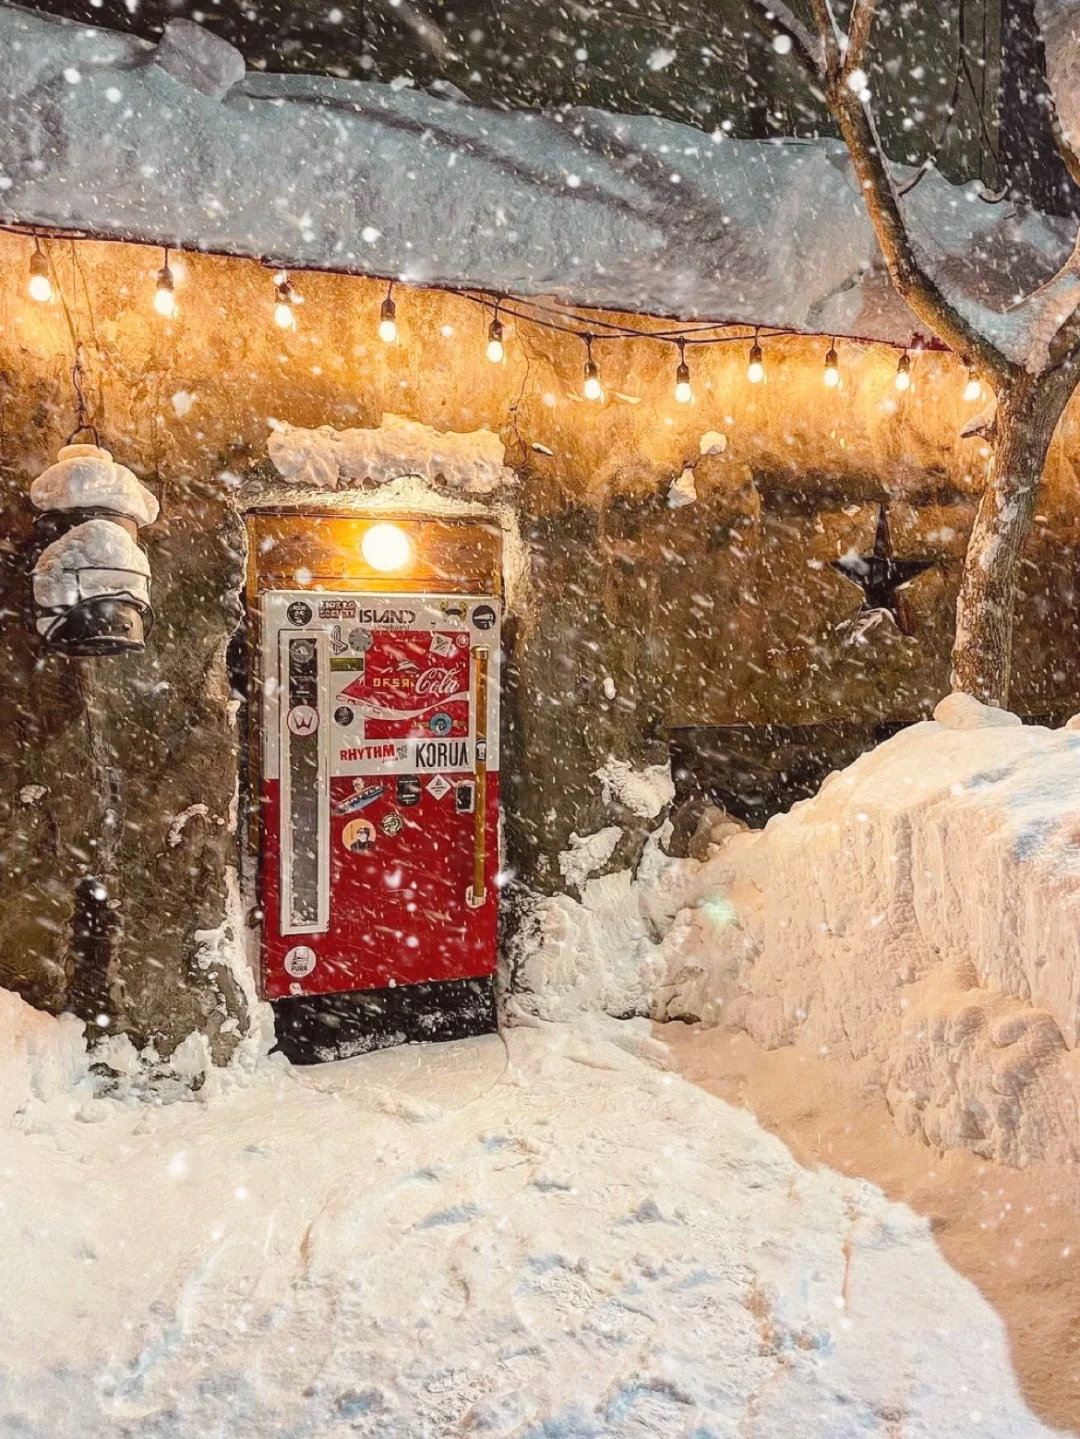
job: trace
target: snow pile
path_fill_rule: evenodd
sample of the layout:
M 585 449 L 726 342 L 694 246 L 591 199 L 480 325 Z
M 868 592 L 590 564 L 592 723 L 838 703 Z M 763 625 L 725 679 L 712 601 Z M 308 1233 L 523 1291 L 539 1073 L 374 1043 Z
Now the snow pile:
M 8 1124 L 38 1103 L 45 1103 L 72 1094 L 88 1075 L 89 1067 L 82 1022 L 71 1015 L 52 1016 L 35 1009 L 11 992 L 0 989 L 0 1124 Z
M 936 720 L 914 725 L 826 780 L 818 794 L 757 831 L 729 838 L 715 858 L 683 876 L 690 901 L 663 938 L 661 950 L 667 973 L 652 1002 L 655 1017 L 691 1017 L 744 1029 L 769 1048 L 798 1042 L 854 1067 L 863 1081 L 885 1092 L 899 1127 L 943 1148 L 964 1147 L 1007 1163 L 1080 1158 L 1080 782 L 1080 733 L 1028 727 L 965 696 L 952 696 L 938 707 Z M 645 969 L 654 975 L 661 955 L 652 950 Z
M 285 481 L 333 490 L 340 485 L 367 480 L 381 486 L 406 474 L 419 476 L 431 483 L 439 480 L 464 494 L 484 495 L 515 481 L 515 473 L 504 465 L 505 449 L 497 434 L 483 428 L 470 433 L 440 432 L 427 425 L 387 413 L 378 428 L 336 430 L 330 426 L 308 429 L 275 422 L 268 440 L 269 457 Z
M 751 1119 L 663 1070 L 663 1051 L 640 1025 L 518 1028 L 499 1038 L 389 1051 L 315 1071 L 266 1071 L 264 1082 L 205 1104 L 140 1105 L 99 1102 L 93 1125 L 62 1115 L 28 1133 L 3 1133 L 5 1184 L 0 1219 L 0 1367 L 5 1431 L 64 1439 L 295 1435 L 430 1439 L 445 1435 L 677 1436 L 750 1433 L 832 1439 L 887 1432 L 1010 1439 L 1048 1435 L 1020 1398 L 1001 1322 L 975 1288 L 946 1265 L 925 1221 L 865 1183 L 802 1167 Z
M 560 870 L 580 892 L 580 900 L 566 894 L 532 897 L 509 947 L 507 1011 L 512 1015 L 528 1014 L 549 1020 L 566 1020 L 594 1010 L 618 1017 L 648 1014 L 654 989 L 666 978 L 666 960 L 660 942 L 676 914 L 689 900 L 698 863 L 667 858 L 660 846 L 665 830 L 650 836 L 636 871 L 627 870 L 587 879 L 579 855 L 611 830 L 603 829 L 560 856 Z M 616 844 L 621 831 L 615 826 Z
M 610 759 L 594 773 L 601 782 L 604 803 L 617 802 L 639 818 L 652 819 L 658 817 L 662 811 L 674 798 L 675 788 L 668 763 L 649 766 L 637 771 L 627 760 Z
M 603 868 L 610 860 L 624 832 L 619 826 L 608 826 L 590 835 L 582 836 L 572 833 L 570 837 L 570 848 L 558 856 L 559 869 L 567 885 L 572 888 L 581 889 L 590 875 Z
M 909 342 L 915 320 L 891 289 L 844 145 L 835 140 L 741 141 L 648 116 L 613 115 L 586 109 L 552 115 L 484 110 L 400 87 L 300 74 L 248 74 L 232 85 L 229 65 L 171 25 L 162 45 L 0 5 L 0 219 L 10 223 L 245 255 L 288 268 L 311 266 L 505 294 L 552 296 L 582 305 Z M 1050 279 L 1071 253 L 1069 224 L 1017 211 L 1011 200 L 984 204 L 975 188 L 957 189 L 932 169 L 904 201 L 916 247 L 929 261 L 934 278 L 970 319 L 1018 358 L 1026 357 L 1037 320 L 1060 313 L 1062 296 L 1052 293 L 1014 312 L 1014 297 Z

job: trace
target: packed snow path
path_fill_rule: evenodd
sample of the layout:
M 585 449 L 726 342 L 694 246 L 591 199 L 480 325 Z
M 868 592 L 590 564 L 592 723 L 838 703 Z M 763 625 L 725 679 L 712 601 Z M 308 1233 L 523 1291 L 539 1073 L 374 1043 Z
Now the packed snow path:
M 402 1049 L 314 1070 L 258 1069 L 251 1084 L 202 1102 L 155 1105 L 70 1095 L 28 1103 L 0 1133 L 0 1433 L 61 1436 L 381 1436 L 718 1436 L 1029 1436 L 1047 1434 L 1019 1398 L 999 1320 L 973 1287 L 944 1263 L 923 1220 L 867 1184 L 804 1169 L 750 1117 L 664 1071 L 664 1052 L 638 1020 L 510 1029 L 503 1038 Z

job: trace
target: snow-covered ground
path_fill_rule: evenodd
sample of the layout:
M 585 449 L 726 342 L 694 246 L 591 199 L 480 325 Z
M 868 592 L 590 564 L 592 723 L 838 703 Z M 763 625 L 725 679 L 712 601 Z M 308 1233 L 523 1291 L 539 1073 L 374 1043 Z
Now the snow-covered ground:
M 0 1434 L 63 1436 L 388 1436 L 733 1436 L 1033 1436 L 1046 1433 L 1019 1396 L 999 1318 L 937 1250 L 926 1221 L 866 1183 L 803 1168 L 749 1116 L 677 1078 L 642 1022 L 583 1017 L 572 1025 L 536 1024 L 463 1044 L 405 1048 L 306 1071 L 266 1063 L 233 1087 L 215 1079 L 209 1097 L 169 1104 L 91 1097 L 73 1028 L 8 1004 L 0 1115 Z

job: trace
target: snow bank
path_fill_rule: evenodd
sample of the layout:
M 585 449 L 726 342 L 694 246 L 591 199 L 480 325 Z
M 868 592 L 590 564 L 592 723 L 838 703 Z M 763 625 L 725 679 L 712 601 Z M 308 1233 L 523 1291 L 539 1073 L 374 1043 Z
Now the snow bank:
M 53 1016 L 34 1009 L 13 993 L 0 988 L 0 1124 L 6 1124 L 25 1112 L 34 1102 L 46 1103 L 59 1097 L 72 1094 L 89 1073 L 89 1063 L 83 1033 L 84 1025 L 72 1015 Z
M 660 942 L 677 912 L 689 901 L 698 862 L 668 858 L 660 847 L 665 829 L 649 837 L 636 873 L 628 869 L 590 879 L 580 855 L 613 829 L 617 840 L 622 831 L 613 827 L 596 832 L 560 857 L 560 867 L 568 883 L 580 889 L 580 900 L 568 894 L 532 897 L 508 948 L 506 1010 L 512 1015 L 528 1014 L 549 1020 L 568 1020 L 583 1013 L 599 1011 L 618 1017 L 649 1014 L 652 992 L 666 978 L 666 958 Z
M 866 1082 L 884 1090 L 900 1128 L 943 1148 L 960 1146 L 1009 1163 L 1080 1158 L 1080 796 L 1080 733 L 1026 726 L 967 697 L 953 696 L 937 708 L 937 720 L 914 725 L 825 781 L 818 795 L 770 821 L 764 830 L 734 836 L 688 879 L 689 901 L 661 942 L 665 976 L 652 1001 L 656 1017 L 692 1017 L 745 1029 L 766 1047 L 803 1043 L 855 1067 Z M 654 974 L 661 956 L 652 950 L 646 972 Z
M 0 1237 L 0 1370 L 5 1432 L 69 1439 L 295 1435 L 406 1439 L 468 1434 L 616 1439 L 748 1433 L 835 1439 L 890 1432 L 955 1439 L 1048 1437 L 1019 1395 L 1001 1322 L 977 1290 L 944 1262 L 926 1221 L 871 1186 L 825 1169 L 805 1170 L 750 1118 L 662 1069 L 663 1051 L 642 1025 L 591 1022 L 570 1028 L 539 1026 L 460 1044 L 402 1048 L 309 1072 L 283 1070 L 215 1105 L 101 1105 L 96 1124 L 67 1121 L 5 1142 Z
M 2 5 L 0 12 L 0 220 L 252 257 L 285 267 L 313 266 L 521 296 L 552 296 L 582 305 L 907 341 L 918 324 L 891 289 L 845 149 L 837 140 L 747 141 L 658 119 L 579 110 L 551 115 L 492 111 L 390 86 L 299 74 L 248 74 L 232 85 L 228 65 L 199 55 L 190 35 L 173 36 L 159 49 L 133 37 Z M 990 205 L 931 171 L 904 201 L 917 248 L 963 313 L 1020 358 L 1028 353 L 1032 315 L 1011 311 L 1016 292 L 1028 293 L 1055 273 L 1071 251 L 1068 224 L 1017 212 L 1011 201 Z M 1051 294 L 1035 311 L 1058 315 L 1062 297 Z
M 307 429 L 278 422 L 272 426 L 268 442 L 269 457 L 285 481 L 333 490 L 340 484 L 368 480 L 382 486 L 406 474 L 419 476 L 429 482 L 441 481 L 464 494 L 483 495 L 517 480 L 513 471 L 504 465 L 505 449 L 497 434 L 482 428 L 470 433 L 440 432 L 426 425 L 390 413 L 383 415 L 380 427 L 337 430 L 329 426 Z

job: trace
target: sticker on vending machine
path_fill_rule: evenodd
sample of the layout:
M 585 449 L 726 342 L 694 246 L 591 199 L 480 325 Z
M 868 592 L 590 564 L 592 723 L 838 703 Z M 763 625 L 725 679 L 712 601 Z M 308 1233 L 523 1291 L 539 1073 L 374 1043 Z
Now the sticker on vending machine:
M 348 851 L 356 853 L 365 853 L 374 847 L 376 840 L 376 833 L 375 826 L 369 821 L 361 819 L 350 821 L 344 828 L 342 834 L 342 844 Z

